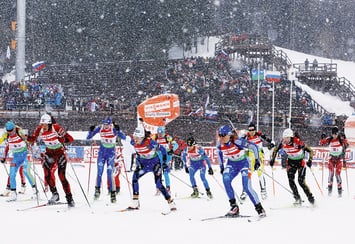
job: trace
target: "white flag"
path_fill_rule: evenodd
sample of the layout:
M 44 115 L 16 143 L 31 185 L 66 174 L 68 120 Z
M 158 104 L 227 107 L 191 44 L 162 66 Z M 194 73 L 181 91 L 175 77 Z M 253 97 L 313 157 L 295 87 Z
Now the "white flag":
M 11 58 L 11 53 L 9 45 L 7 48 L 6 58 L 9 59 Z

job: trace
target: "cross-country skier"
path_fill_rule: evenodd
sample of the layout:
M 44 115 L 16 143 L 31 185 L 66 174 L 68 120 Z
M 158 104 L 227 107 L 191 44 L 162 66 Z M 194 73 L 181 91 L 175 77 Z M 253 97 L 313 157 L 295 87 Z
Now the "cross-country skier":
M 61 182 L 63 189 L 65 193 L 67 202 L 69 207 L 74 207 L 75 205 L 72 195 L 70 185 L 66 177 L 67 158 L 65 150 L 65 144 L 70 143 L 74 141 L 73 137 L 62 127 L 57 123 L 53 123 L 51 115 L 47 114 L 41 115 L 40 123 L 35 129 L 33 133 L 28 137 L 28 141 L 32 144 L 38 139 L 42 140 L 46 147 L 42 164 L 43 164 L 44 173 L 45 181 L 48 183 L 52 196 L 48 203 L 50 204 L 54 204 L 59 201 L 59 194 L 56 187 L 56 183 L 52 171 L 53 167 L 58 167 L 58 176 Z
M 176 205 L 169 192 L 164 186 L 162 182 L 162 171 L 169 166 L 166 163 L 166 151 L 163 146 L 159 145 L 156 141 L 151 138 L 150 134 L 145 131 L 144 127 L 140 125 L 135 129 L 131 143 L 134 147 L 136 152 L 136 167 L 133 173 L 132 178 L 133 197 L 131 205 L 127 208 L 130 210 L 139 209 L 140 205 L 139 200 L 139 179 L 147 173 L 152 172 L 154 175 L 154 180 L 156 188 L 159 189 L 165 199 L 168 203 L 171 211 L 176 210 Z M 126 135 L 120 131 L 118 136 L 122 139 L 126 139 Z
M 153 139 L 157 141 L 158 144 L 163 146 L 165 149 L 167 154 L 166 159 L 166 163 L 169 167 L 165 169 L 164 169 L 163 173 L 165 182 L 165 186 L 168 191 L 170 192 L 170 186 L 171 188 L 169 172 L 172 167 L 172 158 L 173 152 L 177 149 L 179 145 L 174 141 L 173 137 L 166 133 L 166 130 L 164 126 L 159 126 L 157 129 L 157 134 L 152 136 Z M 158 194 L 159 190 L 157 190 Z
M 108 188 L 110 192 L 110 199 L 112 203 L 116 203 L 116 189 L 115 180 L 113 175 L 113 171 L 115 162 L 116 152 L 116 141 L 117 135 L 119 131 L 119 125 L 113 124 L 112 120 L 109 116 L 107 119 L 102 119 L 102 125 L 98 126 L 90 126 L 89 131 L 87 136 L 87 140 L 92 139 L 98 132 L 100 135 L 100 145 L 97 162 L 97 173 L 95 189 L 94 198 L 96 200 L 100 197 L 101 191 L 102 177 L 105 165 L 107 163 L 107 176 Z
M 339 134 L 339 130 L 338 127 L 332 127 L 332 135 L 328 137 L 323 133 L 320 140 L 319 144 L 322 146 L 329 146 L 329 157 L 328 168 L 329 172 L 328 181 L 328 195 L 330 196 L 332 192 L 334 175 L 335 170 L 335 177 L 337 182 L 338 196 L 341 197 L 343 189 L 342 188 L 342 184 L 341 173 L 342 167 L 346 168 L 345 153 L 346 149 L 348 146 L 347 140 Z
M 228 197 L 231 208 L 225 216 L 236 217 L 239 215 L 239 208 L 236 202 L 234 190 L 232 184 L 233 179 L 241 172 L 242 178 L 242 183 L 244 191 L 245 191 L 254 205 L 257 212 L 260 217 L 265 217 L 266 215 L 265 211 L 255 191 L 252 187 L 251 178 L 251 171 L 248 156 L 244 149 L 248 149 L 253 151 L 255 158 L 255 163 L 254 170 L 257 170 L 260 166 L 259 155 L 257 146 L 254 143 L 250 142 L 243 138 L 237 138 L 237 135 L 233 134 L 231 128 L 227 125 L 219 127 L 218 132 L 219 138 L 217 142 L 217 158 L 220 165 L 221 173 L 222 173 L 224 186 Z M 226 158 L 226 166 L 224 163 Z
M 248 131 L 246 131 L 245 138 L 249 141 L 255 143 L 258 147 L 260 162 L 260 166 L 257 171 L 261 193 L 261 197 L 263 200 L 267 199 L 266 183 L 265 178 L 263 174 L 264 170 L 264 157 L 263 142 L 265 142 L 268 144 L 268 148 L 271 149 L 274 145 L 269 137 L 268 139 L 265 134 L 264 134 L 260 131 L 256 131 L 256 127 L 254 123 L 252 121 L 248 126 Z M 249 157 L 251 162 L 251 167 L 252 171 L 254 169 L 255 159 L 253 155 L 253 153 L 249 153 Z M 242 195 L 241 193 L 240 199 L 244 201 L 246 197 L 246 193 L 243 191 Z
M 184 165 L 186 173 L 188 173 L 190 178 L 191 185 L 193 189 L 193 194 L 192 192 L 191 197 L 196 198 L 199 196 L 199 193 L 195 178 L 195 174 L 199 169 L 200 173 L 200 177 L 203 184 L 206 190 L 207 196 L 210 198 L 214 198 L 210 190 L 209 184 L 206 178 L 206 163 L 208 167 L 208 172 L 211 176 L 214 173 L 211 164 L 210 158 L 206 154 L 204 150 L 201 146 L 197 145 L 195 140 L 193 136 L 189 136 L 187 140 L 187 147 L 183 150 L 182 154 L 182 158 Z
M 28 161 L 28 148 L 25 135 L 20 127 L 15 125 L 14 121 L 8 121 L 5 126 L 6 131 L 0 139 L 0 145 L 5 140 L 7 141 L 4 156 L 1 160 L 2 163 L 4 163 L 6 159 L 9 152 L 12 152 L 13 157 L 12 161 L 10 165 L 10 171 L 9 175 L 10 181 L 10 195 L 8 201 L 17 201 L 16 182 L 16 176 L 19 169 L 22 165 L 24 168 L 24 173 L 30 184 L 33 190 L 33 194 L 32 199 L 36 199 L 38 191 L 33 176 L 30 172 L 31 165 Z
M 298 182 L 301 187 L 306 195 L 309 201 L 313 205 L 315 201 L 314 197 L 305 181 L 306 173 L 306 164 L 309 168 L 312 166 L 313 150 L 306 144 L 297 136 L 295 136 L 293 130 L 288 128 L 289 129 L 284 130 L 282 136 L 282 141 L 275 149 L 270 160 L 270 166 L 273 167 L 277 153 L 282 149 L 284 150 L 283 154 L 286 153 L 288 157 L 286 168 L 290 187 L 293 193 L 295 200 L 294 205 L 302 205 L 302 200 L 297 188 L 295 181 L 295 174 L 298 173 Z M 309 157 L 306 163 L 305 156 L 305 152 L 308 152 Z

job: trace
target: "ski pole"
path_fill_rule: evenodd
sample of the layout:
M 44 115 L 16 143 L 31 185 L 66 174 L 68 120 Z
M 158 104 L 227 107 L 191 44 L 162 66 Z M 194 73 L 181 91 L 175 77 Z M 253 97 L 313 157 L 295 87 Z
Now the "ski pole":
M 276 195 L 275 188 L 275 183 L 274 176 L 274 172 L 273 168 L 271 168 L 272 172 L 272 179 L 273 193 L 274 199 Z M 264 172 L 265 174 L 265 171 Z
M 170 176 L 171 175 L 182 183 L 189 187 L 189 188 L 193 188 L 191 185 L 182 180 L 181 179 L 170 172 Z M 199 194 L 204 195 L 204 193 L 199 191 Z
M 89 207 L 91 208 L 91 206 L 86 194 L 85 193 L 80 182 L 75 170 L 74 167 L 70 161 L 69 160 L 69 164 L 70 164 L 75 176 L 77 181 L 84 196 Z
M 9 176 L 9 173 L 7 168 L 5 164 L 5 161 L 4 163 L 0 163 L 3 165 L 7 175 Z
M 125 176 L 129 191 L 130 195 L 130 199 L 131 198 L 133 197 L 131 189 L 132 183 L 129 181 L 126 167 L 125 163 L 123 160 L 123 165 L 125 173 L 126 176 Z
M 44 193 L 47 200 L 49 200 L 47 194 L 45 190 L 44 183 L 44 181 L 36 171 L 34 168 L 35 166 L 33 163 L 33 168 L 32 170 L 35 176 L 36 175 L 38 177 L 42 190 Z
M 214 175 L 211 175 L 212 177 L 218 185 L 224 192 L 225 190 L 225 189 L 221 184 L 216 178 Z M 240 204 L 244 204 L 243 203 L 240 198 L 236 193 L 235 196 Z
M 325 148 L 324 150 L 325 147 L 323 147 L 322 150 L 322 169 L 321 167 L 322 171 L 322 182 L 320 183 L 322 183 L 321 187 L 323 187 L 324 183 L 324 170 L 325 158 L 325 154 L 324 156 L 325 152 Z
M 271 176 L 264 171 L 264 174 L 270 178 L 276 183 L 288 192 L 293 195 L 293 192 L 292 192 L 279 182 L 276 180 Z
M 215 177 L 214 175 L 211 175 L 212 177 L 218 185 L 224 192 L 225 189 L 224 188 L 220 183 Z
M 321 188 L 315 175 L 312 168 L 310 167 L 309 167 L 314 179 L 315 179 L 317 185 L 320 191 L 322 196 L 324 196 L 323 193 L 322 189 Z
M 90 184 L 91 172 L 92 156 L 93 144 L 91 143 L 90 151 L 90 155 L 89 168 L 88 178 L 87 191 L 87 195 L 89 195 Z
M 349 189 L 348 176 L 347 167 L 346 167 L 345 167 L 346 181 L 347 187 L 347 191 L 349 197 Z M 344 165 L 346 166 L 346 164 Z

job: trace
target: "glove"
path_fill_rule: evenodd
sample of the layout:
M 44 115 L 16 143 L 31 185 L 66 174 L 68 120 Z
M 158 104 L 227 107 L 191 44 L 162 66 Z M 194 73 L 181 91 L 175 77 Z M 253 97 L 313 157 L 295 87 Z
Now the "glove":
M 186 165 L 185 167 L 185 171 L 188 175 L 189 173 L 189 169 Z
M 169 150 L 167 153 L 168 155 L 172 155 L 173 154 L 173 150 Z
M 208 174 L 210 175 L 214 175 L 212 174 L 214 173 L 212 168 L 209 168 L 208 170 Z
M 324 133 L 322 133 L 321 138 L 321 139 L 325 139 L 326 138 L 326 134 Z
M 114 122 L 113 121 L 113 125 L 116 131 L 120 131 L 120 129 L 119 125 L 118 125 Z
M 275 162 L 275 160 L 273 157 L 271 160 L 270 158 L 269 164 L 272 168 L 273 167 Z
M 275 146 L 274 142 L 270 142 L 268 146 L 268 150 L 271 150 L 274 146 L 275 148 Z
M 260 161 L 256 159 L 255 162 L 254 166 L 254 170 L 258 170 L 258 169 L 260 166 Z
M 89 131 L 92 131 L 90 132 L 94 131 L 94 130 L 96 126 L 93 125 L 89 127 Z
M 312 165 L 312 161 L 313 160 L 309 159 L 306 164 L 307 164 L 307 165 L 310 169 Z
M 140 162 L 136 161 L 136 169 L 134 170 L 139 171 L 143 169 L 143 167 Z
M 165 173 L 169 173 L 170 172 L 170 168 L 165 162 L 162 166 L 164 174 Z
M 221 166 L 220 169 L 220 173 L 223 174 L 224 170 L 224 166 Z
M 0 162 L 4 164 L 6 161 L 5 157 L 4 159 L 3 157 L 0 161 Z
M 343 158 L 343 168 L 346 168 L 347 167 L 346 162 Z

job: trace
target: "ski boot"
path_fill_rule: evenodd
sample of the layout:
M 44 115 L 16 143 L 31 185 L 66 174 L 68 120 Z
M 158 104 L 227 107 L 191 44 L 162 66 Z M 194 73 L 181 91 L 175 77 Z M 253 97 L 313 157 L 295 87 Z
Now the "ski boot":
M 261 196 L 262 200 L 266 200 L 268 196 L 267 195 L 266 189 L 264 188 L 262 188 L 261 191 Z
M 225 216 L 230 217 L 238 217 L 239 215 L 239 208 L 237 204 L 236 205 L 236 201 L 235 199 L 231 199 L 229 200 L 231 208 L 227 213 Z
M 32 189 L 33 193 L 31 197 L 31 199 L 37 199 L 38 195 L 38 191 L 36 186 L 33 186 Z
M 26 184 L 21 184 L 21 187 L 18 193 L 20 194 L 24 194 L 26 190 Z
M 210 189 L 206 189 L 206 193 L 210 200 L 211 198 L 212 200 L 213 196 L 211 192 Z
M 112 191 L 110 195 L 111 195 L 111 203 L 116 203 L 116 192 L 114 191 Z
M 56 204 L 59 200 L 60 199 L 59 196 L 58 192 L 54 191 L 56 192 L 52 192 L 52 197 L 49 199 L 48 204 L 51 205 Z
M 266 217 L 266 215 L 265 211 L 262 206 L 261 203 L 259 203 L 255 205 L 255 209 L 257 212 L 259 217 L 261 218 Z
M 302 205 L 302 201 L 300 197 L 295 197 L 295 200 L 293 204 L 295 206 L 301 206 Z
M 100 187 L 95 186 L 97 187 L 95 187 L 94 200 L 98 200 L 100 196 L 101 191 L 100 193 Z
M 341 198 L 342 196 L 342 190 L 343 192 L 342 188 L 338 188 L 338 197 Z
M 246 199 L 247 195 L 247 194 L 244 190 L 240 196 L 240 199 L 241 203 L 244 203 Z
M 199 192 L 197 187 L 195 187 L 197 186 L 193 187 L 193 193 L 191 195 L 192 198 L 198 198 L 199 196 Z
M 330 197 L 332 193 L 332 186 L 328 186 L 328 196 Z
M 177 210 L 176 205 L 173 199 L 170 198 L 168 201 L 169 207 L 171 211 L 173 211 Z
M 7 202 L 12 202 L 17 200 L 17 195 L 16 190 L 11 190 L 9 197 L 7 200 Z
M 66 197 L 67 203 L 69 208 L 74 207 L 75 207 L 75 203 L 72 197 L 72 193 L 71 195 L 70 193 L 66 195 Z

